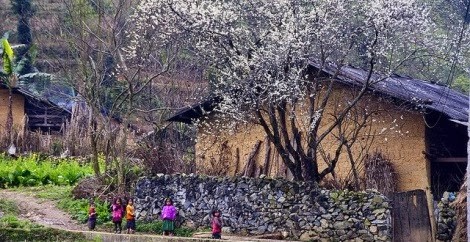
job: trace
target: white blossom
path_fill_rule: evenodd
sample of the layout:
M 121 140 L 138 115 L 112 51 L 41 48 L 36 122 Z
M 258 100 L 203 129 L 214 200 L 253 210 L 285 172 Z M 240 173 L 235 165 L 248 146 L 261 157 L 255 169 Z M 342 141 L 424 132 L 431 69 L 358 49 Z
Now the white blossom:
M 391 74 L 407 62 L 422 56 L 428 56 L 446 53 L 449 36 L 439 33 L 432 17 L 432 1 L 410 0 L 276 0 L 224 1 L 202 0 L 142 0 L 131 18 L 136 27 L 127 33 L 131 44 L 125 49 L 129 59 L 142 58 L 139 54 L 143 47 L 151 44 L 155 50 L 162 50 L 176 42 L 211 66 L 209 72 L 213 78 L 213 94 L 222 98 L 222 102 L 218 110 L 229 118 L 242 122 L 250 119 L 251 111 L 260 109 L 265 104 L 289 103 L 294 106 L 310 97 L 321 97 L 319 89 L 311 89 L 305 88 L 312 83 L 312 78 L 306 78 L 306 71 L 311 60 L 338 66 L 350 64 L 370 68 L 382 74 Z M 315 121 L 306 124 L 310 131 L 324 112 L 317 110 L 306 119 Z M 166 53 L 145 54 L 157 59 Z

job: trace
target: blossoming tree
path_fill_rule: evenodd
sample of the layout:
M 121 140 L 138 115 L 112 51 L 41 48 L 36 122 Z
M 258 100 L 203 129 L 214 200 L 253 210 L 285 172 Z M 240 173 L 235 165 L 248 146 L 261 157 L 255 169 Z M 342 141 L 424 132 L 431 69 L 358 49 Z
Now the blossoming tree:
M 221 98 L 218 111 L 233 120 L 242 121 L 253 120 L 262 126 L 267 136 L 296 180 L 318 181 L 334 170 L 338 156 L 347 141 L 339 136 L 336 155 L 326 168 L 320 169 L 319 163 L 321 158 L 318 152 L 325 137 L 340 125 L 365 93 L 368 87 L 382 80 L 405 65 L 424 56 L 428 58 L 444 53 L 446 37 L 435 32 L 428 1 L 412 0 L 356 0 L 352 1 L 330 0 L 272 0 L 226 1 L 200 0 L 194 1 L 172 0 L 142 0 L 132 18 L 136 26 L 129 34 L 132 43 L 128 49 L 129 58 L 145 59 L 149 56 L 162 56 L 164 52 L 147 53 L 144 57 L 140 50 L 152 45 L 154 50 L 160 50 L 170 43 L 178 42 L 187 47 L 187 52 L 210 64 L 209 72 L 212 79 L 213 94 Z M 361 82 L 354 96 L 338 109 L 334 120 L 320 129 L 320 123 L 325 117 L 325 109 L 331 98 L 336 75 L 342 66 L 350 64 L 364 68 L 368 74 Z M 327 77 L 318 71 L 307 71 L 313 64 L 319 71 L 327 66 L 337 70 L 336 74 Z

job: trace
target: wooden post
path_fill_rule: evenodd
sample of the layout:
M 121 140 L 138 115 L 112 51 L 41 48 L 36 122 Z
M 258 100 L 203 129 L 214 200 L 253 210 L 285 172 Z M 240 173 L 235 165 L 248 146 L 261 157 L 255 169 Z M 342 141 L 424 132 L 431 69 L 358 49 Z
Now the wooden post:
M 269 174 L 270 167 L 271 165 L 270 161 L 271 155 L 271 146 L 269 141 L 267 137 L 265 140 L 265 158 L 263 168 L 264 168 L 262 172 L 264 174 L 268 176 Z
M 238 175 L 240 159 L 240 152 L 238 146 L 236 149 L 235 165 L 235 169 L 234 174 L 235 176 Z
M 247 162 L 245 166 L 244 172 L 244 176 L 253 177 L 255 174 L 255 159 L 254 159 L 257 154 L 259 150 L 260 144 L 261 146 L 261 141 L 258 141 L 255 145 L 252 151 L 249 155 Z

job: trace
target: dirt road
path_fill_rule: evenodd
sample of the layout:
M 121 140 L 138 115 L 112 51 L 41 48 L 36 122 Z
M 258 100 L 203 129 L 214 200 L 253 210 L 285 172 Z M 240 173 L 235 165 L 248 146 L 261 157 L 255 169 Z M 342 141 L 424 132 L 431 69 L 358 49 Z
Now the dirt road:
M 76 221 L 72 220 L 70 216 L 57 208 L 54 202 L 37 198 L 18 192 L 0 189 L 0 198 L 5 199 L 12 201 L 18 205 L 20 212 L 20 218 L 26 219 L 38 224 L 59 229 L 74 230 L 87 230 L 86 225 L 82 224 L 78 224 Z

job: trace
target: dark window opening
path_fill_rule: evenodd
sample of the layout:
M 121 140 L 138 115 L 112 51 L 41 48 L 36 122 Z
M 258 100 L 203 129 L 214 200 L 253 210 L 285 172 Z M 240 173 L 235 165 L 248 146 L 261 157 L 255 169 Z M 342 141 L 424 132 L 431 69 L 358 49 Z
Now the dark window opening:
M 438 113 L 434 112 L 426 115 L 426 144 L 427 148 L 426 152 L 430 159 L 439 158 L 444 158 L 453 157 L 458 158 L 467 157 L 467 142 L 468 140 L 467 127 L 463 125 L 450 121 L 447 117 Z
M 432 112 L 425 115 L 426 127 L 425 131 L 426 145 L 426 156 L 431 168 L 431 189 L 434 200 L 440 200 L 446 191 L 453 192 L 457 192 L 462 184 L 466 169 L 467 161 L 467 144 L 468 140 L 467 127 L 449 120 L 445 115 L 436 112 Z
M 431 162 L 431 185 L 432 189 L 433 199 L 439 201 L 442 197 L 444 192 L 458 192 L 463 181 L 465 175 L 466 169 L 466 162 Z

